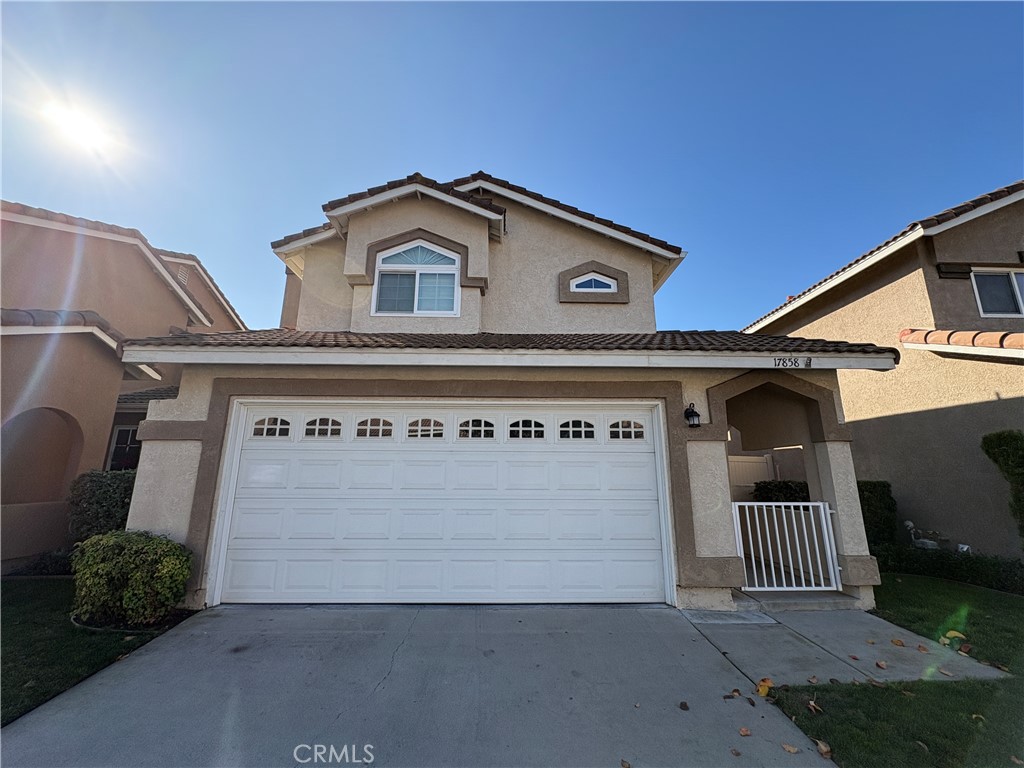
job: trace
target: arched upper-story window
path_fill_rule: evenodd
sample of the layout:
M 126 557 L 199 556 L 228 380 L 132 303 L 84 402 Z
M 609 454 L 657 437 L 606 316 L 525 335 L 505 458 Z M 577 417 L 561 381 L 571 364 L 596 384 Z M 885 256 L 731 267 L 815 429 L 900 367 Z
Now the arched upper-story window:
M 454 253 L 424 240 L 417 240 L 383 251 L 377 257 L 372 315 L 385 314 L 443 316 L 459 316 L 459 256 Z
M 618 290 L 618 285 L 615 279 L 596 272 L 591 272 L 582 276 L 575 278 L 570 281 L 570 290 L 573 292 L 598 292 L 613 293 Z

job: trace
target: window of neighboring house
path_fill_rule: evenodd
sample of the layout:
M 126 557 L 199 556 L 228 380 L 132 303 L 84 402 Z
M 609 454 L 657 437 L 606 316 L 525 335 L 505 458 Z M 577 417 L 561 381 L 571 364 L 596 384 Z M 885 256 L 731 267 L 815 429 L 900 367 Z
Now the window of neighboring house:
M 617 280 L 600 274 L 592 272 L 582 276 L 575 278 L 570 281 L 570 292 L 597 292 L 612 293 L 618 290 Z
M 115 428 L 114 435 L 108 458 L 107 470 L 116 470 L 137 469 L 141 448 L 141 443 L 137 438 L 137 427 L 120 426 Z
M 381 253 L 378 257 L 375 279 L 375 288 L 372 315 L 403 314 L 438 316 L 459 316 L 459 300 L 458 279 L 459 261 L 456 255 L 442 250 L 424 241 L 417 241 Z
M 1016 317 L 1024 315 L 1024 270 L 974 270 L 971 275 L 981 316 L 1001 317 L 999 316 Z

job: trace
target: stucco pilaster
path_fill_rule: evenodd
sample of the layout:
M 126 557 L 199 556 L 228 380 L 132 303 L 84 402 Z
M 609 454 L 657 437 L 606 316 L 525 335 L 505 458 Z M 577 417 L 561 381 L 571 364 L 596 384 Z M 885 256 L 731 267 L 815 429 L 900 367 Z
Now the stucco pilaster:
M 181 543 L 186 542 L 193 503 L 194 491 L 199 470 L 202 441 L 169 440 L 146 440 L 142 446 L 138 471 L 127 523 L 128 530 L 143 530 L 162 535 Z

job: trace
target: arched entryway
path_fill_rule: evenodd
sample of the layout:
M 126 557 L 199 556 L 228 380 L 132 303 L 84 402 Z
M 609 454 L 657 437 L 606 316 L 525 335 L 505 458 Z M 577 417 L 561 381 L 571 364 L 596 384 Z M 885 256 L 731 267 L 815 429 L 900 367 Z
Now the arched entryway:
M 66 412 L 56 409 L 41 407 L 21 412 L 3 424 L 0 434 L 0 453 L 2 457 L 0 499 L 3 505 L 11 505 L 63 501 L 79 464 L 83 441 L 83 433 L 76 419 Z

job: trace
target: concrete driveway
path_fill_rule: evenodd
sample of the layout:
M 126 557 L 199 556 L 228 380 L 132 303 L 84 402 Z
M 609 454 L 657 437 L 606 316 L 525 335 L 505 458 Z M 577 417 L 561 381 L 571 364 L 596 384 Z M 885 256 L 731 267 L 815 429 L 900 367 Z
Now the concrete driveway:
M 368 746 L 376 766 L 621 766 L 770 766 L 825 765 L 812 744 L 779 710 L 750 694 L 752 685 L 680 612 L 667 607 L 260 607 L 222 606 L 198 615 L 2 730 L 3 766 L 309 766 L 366 762 Z M 793 755 L 781 748 L 784 741 L 801 749 Z M 722 698 L 736 687 L 744 697 Z

